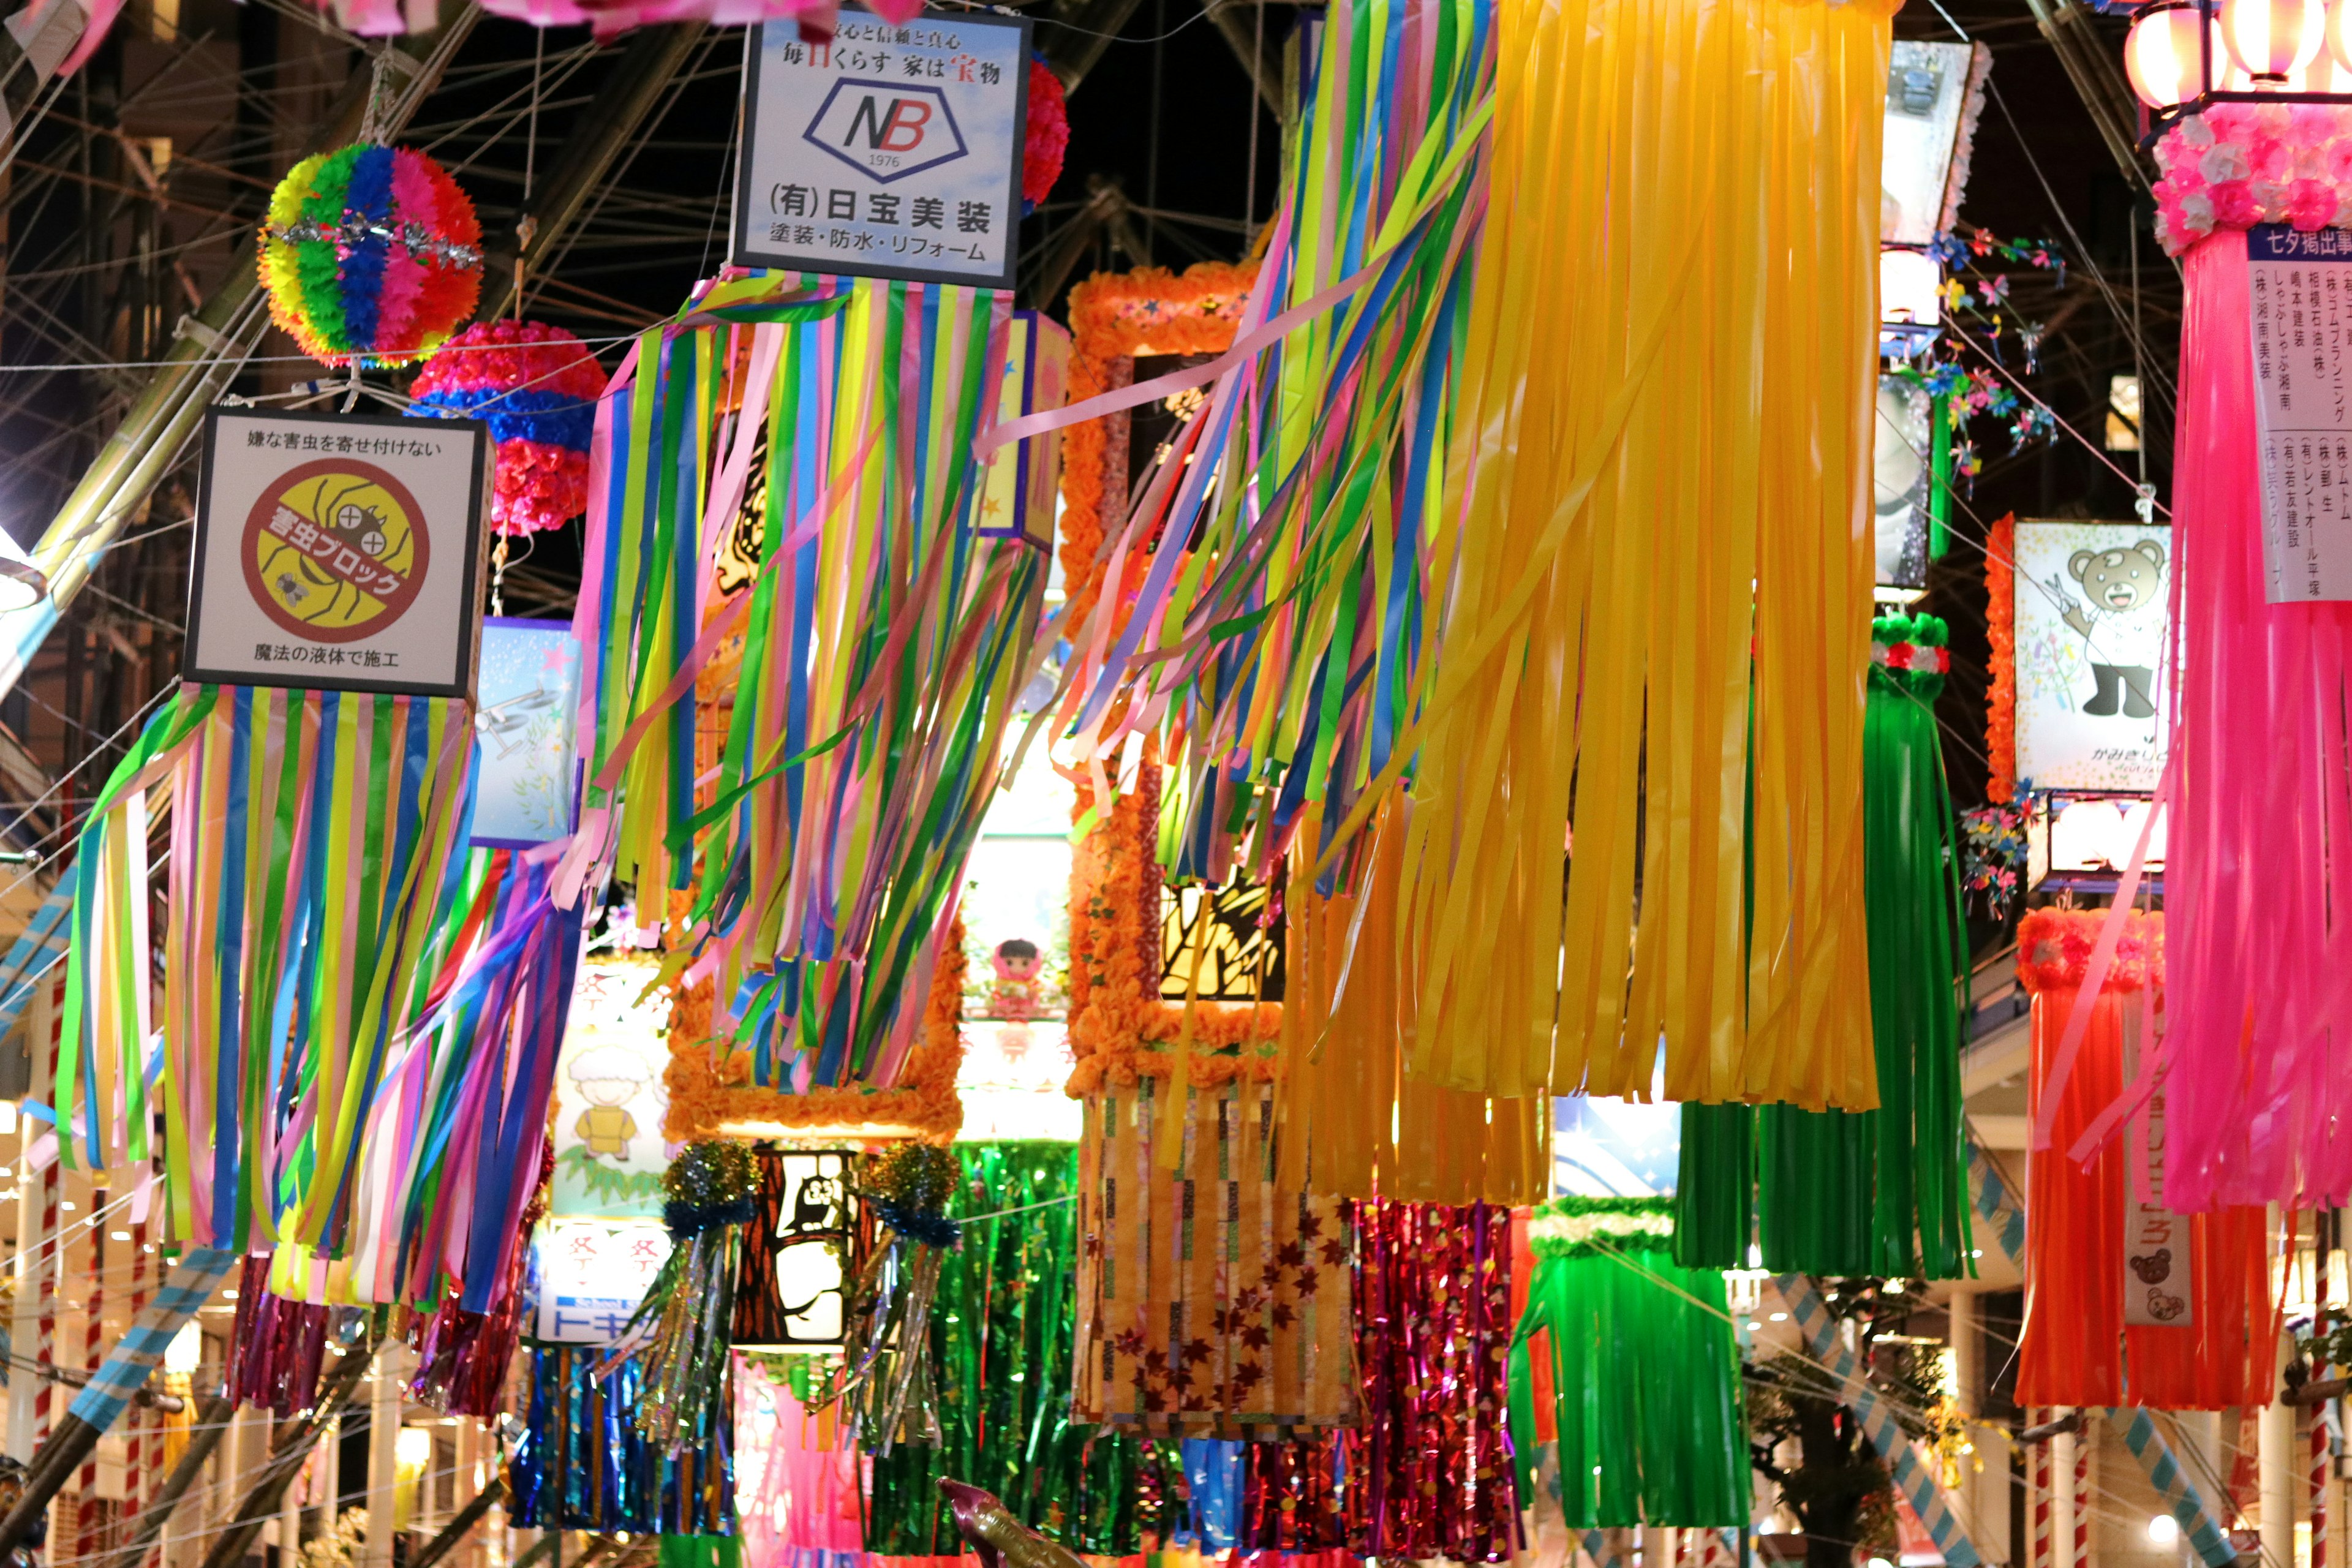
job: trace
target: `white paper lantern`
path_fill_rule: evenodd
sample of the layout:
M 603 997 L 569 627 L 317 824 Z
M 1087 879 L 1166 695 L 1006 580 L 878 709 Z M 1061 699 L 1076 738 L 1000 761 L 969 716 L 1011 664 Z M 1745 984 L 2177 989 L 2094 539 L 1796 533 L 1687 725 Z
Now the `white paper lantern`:
M 2311 64 L 2325 43 L 2326 19 L 2324 0 L 2223 0 L 2219 16 L 2222 36 L 2232 58 L 2248 72 L 2256 87 L 2284 87 L 2290 76 Z

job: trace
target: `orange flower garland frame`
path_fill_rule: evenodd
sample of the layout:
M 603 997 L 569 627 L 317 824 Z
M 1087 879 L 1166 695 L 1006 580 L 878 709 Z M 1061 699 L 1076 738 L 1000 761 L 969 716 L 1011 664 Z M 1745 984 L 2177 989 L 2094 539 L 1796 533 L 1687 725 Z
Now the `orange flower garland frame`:
M 1160 999 L 1160 882 L 1156 853 L 1159 792 L 1154 770 L 1147 764 L 1137 789 L 1120 796 L 1078 847 L 1071 875 L 1068 1036 L 1076 1064 L 1067 1089 L 1073 1097 L 1175 1075 L 1177 1047 L 1185 1038 L 1186 1006 Z M 1202 262 L 1180 274 L 1155 268 L 1093 276 L 1074 289 L 1069 300 L 1074 343 L 1069 395 L 1072 404 L 1128 383 L 1125 364 L 1140 355 L 1217 353 L 1232 347 L 1256 265 Z M 1122 414 L 1074 426 L 1064 433 L 1060 551 L 1073 627 L 1084 625 L 1103 590 L 1104 501 L 1114 420 L 1126 421 Z M 1206 1090 L 1243 1079 L 1265 1082 L 1276 1076 L 1280 1005 L 1200 1003 L 1192 1009 L 1189 1082 Z M 1090 810 L 1090 792 L 1081 784 L 1079 811 Z
M 964 1047 L 960 1024 L 965 969 L 963 927 L 960 917 L 952 923 L 934 973 L 920 1039 L 910 1051 L 900 1083 L 886 1090 L 838 1085 L 794 1094 L 751 1083 L 751 1057 L 711 1031 L 715 984 L 709 978 L 673 990 L 670 1059 L 663 1074 L 669 1102 L 663 1127 L 665 1138 L 678 1142 L 719 1136 L 914 1138 L 937 1142 L 950 1142 L 962 1126 L 963 1110 L 956 1084 Z M 740 632 L 724 640 L 696 681 L 701 716 L 696 740 L 697 773 L 709 776 L 724 745 L 744 641 Z M 690 903 L 690 894 L 671 892 L 669 913 L 682 923 Z
M 1988 798 L 1994 805 L 2008 806 L 2015 794 L 2015 715 L 2016 695 L 2014 614 L 2015 518 L 2013 513 L 2005 515 L 1990 526 L 1986 547 L 1987 628 L 1990 650 L 1987 725 Z

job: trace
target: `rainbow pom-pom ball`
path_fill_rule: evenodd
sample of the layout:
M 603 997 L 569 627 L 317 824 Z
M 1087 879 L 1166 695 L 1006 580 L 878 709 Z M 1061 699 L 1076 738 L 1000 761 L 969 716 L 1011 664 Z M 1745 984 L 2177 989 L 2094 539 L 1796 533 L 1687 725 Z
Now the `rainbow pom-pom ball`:
M 434 159 L 411 149 L 357 144 L 305 159 L 286 175 L 273 194 L 261 240 L 259 269 L 274 319 L 308 353 L 330 365 L 394 366 L 414 363 L 439 347 L 471 316 L 478 302 L 482 265 L 479 226 L 471 201 Z

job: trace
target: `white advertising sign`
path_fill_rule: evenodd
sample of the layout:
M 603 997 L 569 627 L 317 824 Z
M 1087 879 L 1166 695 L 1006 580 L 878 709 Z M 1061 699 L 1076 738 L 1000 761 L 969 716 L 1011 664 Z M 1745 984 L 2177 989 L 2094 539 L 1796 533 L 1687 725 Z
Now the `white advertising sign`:
M 2161 669 L 2172 553 L 2170 529 L 2164 525 L 2021 521 L 2015 530 L 2014 632 L 2016 773 L 2037 790 L 2151 794 L 2158 782 L 2167 742 Z
M 765 22 L 746 58 L 743 142 L 734 215 L 733 259 L 738 265 L 1008 288 L 1013 283 L 1025 135 L 1030 24 L 1024 18 L 963 14 L 922 16 L 896 26 L 855 5 L 845 5 L 831 42 L 806 42 L 792 19 Z
M 2282 226 L 2258 226 L 2248 232 L 2250 312 L 2259 441 L 2267 599 L 2273 603 L 2352 599 L 2352 363 L 2347 321 L 2352 321 L 2352 235 L 2332 228 L 2305 233 Z
M 184 677 L 200 682 L 472 697 L 480 620 L 477 600 L 491 445 L 486 423 L 214 408 L 207 415 Z
M 667 1227 L 658 1222 L 625 1224 L 556 1219 L 549 1223 L 541 1236 L 541 1275 L 535 1337 L 543 1341 L 608 1343 L 617 1340 L 669 1254 L 672 1244 Z

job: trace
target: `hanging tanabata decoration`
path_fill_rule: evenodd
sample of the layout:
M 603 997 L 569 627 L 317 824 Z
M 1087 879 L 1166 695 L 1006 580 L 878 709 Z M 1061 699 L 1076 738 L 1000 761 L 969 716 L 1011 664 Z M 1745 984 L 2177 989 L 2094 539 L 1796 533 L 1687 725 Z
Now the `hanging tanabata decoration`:
M 1030 62 L 1022 185 L 1024 216 L 1032 213 L 1049 195 L 1062 172 L 1069 136 L 1066 89 L 1041 55 Z
M 716 1422 L 706 1441 L 673 1450 L 641 1435 L 635 1417 L 646 1394 L 642 1361 L 633 1356 L 614 1363 L 601 1348 L 585 1345 L 530 1348 L 523 1432 L 508 1466 L 514 1525 L 526 1528 L 669 1535 L 724 1534 L 732 1531 L 734 1517 L 731 1421 Z
M 889 1088 L 907 1070 L 955 914 L 955 889 L 996 775 L 1002 733 L 1030 673 L 1046 561 L 1025 541 L 979 538 L 970 516 L 982 479 L 971 443 L 997 418 L 1009 296 L 965 288 L 772 274 L 711 286 L 677 325 L 644 338 L 600 414 L 609 458 L 593 513 L 579 626 L 593 652 L 583 750 L 592 760 L 590 797 L 567 879 L 575 889 L 611 871 L 646 890 L 696 886 L 671 963 L 711 975 L 715 1015 L 707 1026 L 753 1083 L 786 1094 Z M 749 588 L 722 603 L 708 563 L 744 492 L 765 432 L 761 573 Z M 737 627 L 744 637 L 724 741 L 708 767 L 695 759 L 694 677 Z M 740 375 L 740 408 L 722 420 L 721 386 Z
M 414 363 L 438 349 L 473 312 L 478 300 L 482 264 L 479 226 L 470 200 L 436 162 L 420 151 L 362 143 L 304 159 L 273 191 L 258 248 L 260 274 L 274 321 L 308 353 L 330 365 L 394 366 Z
M 2332 332 L 2345 257 L 2343 181 L 2352 117 L 2339 105 L 2227 104 L 2180 118 L 2158 141 L 2158 235 L 2184 268 L 2173 641 L 2179 686 L 2167 784 L 2165 900 L 2170 942 L 2164 1049 L 2171 1112 L 2166 1163 L 2171 1202 L 2190 1212 L 2227 1204 L 2334 1206 L 2352 1197 L 2352 1068 L 2339 1022 L 2352 1000 L 2352 924 L 2343 919 L 2352 799 L 2342 762 L 2347 731 L 2342 704 L 2352 592 L 2336 526 L 2295 513 L 2295 495 L 2341 495 L 2332 466 L 2339 439 L 2325 395 L 2315 405 L 2294 371 L 2308 362 L 2287 340 L 2289 310 Z
M 1521 1496 L 1529 1496 L 1536 1446 L 1534 1344 L 1547 1338 L 1563 1511 L 1571 1529 L 1745 1525 L 1749 1503 L 1747 1431 L 1740 1381 L 1741 1358 L 1721 1273 L 1682 1268 L 1673 1261 L 1669 1198 L 1557 1199 L 1538 1208 L 1529 1234 L 1537 1268 L 1513 1347 L 1510 1377 L 1511 1428 Z
M 1357 1424 L 1360 1406 L 1352 1333 L 1349 1239 L 1341 1200 L 1283 1185 L 1270 1084 L 1244 1079 L 1192 1091 L 1180 1115 L 1163 1116 L 1159 1099 L 1172 1092 L 1164 1080 L 1139 1075 L 1131 1087 L 1113 1083 L 1087 1097 L 1077 1225 L 1089 1240 L 1078 1259 L 1074 1419 L 1151 1436 L 1275 1438 Z M 1171 1174 L 1157 1146 L 1160 1139 L 1176 1139 L 1180 1155 Z M 1169 1247 L 1190 1217 L 1196 1239 L 1189 1248 Z
M 2110 910 L 2031 910 L 2019 925 L 2019 973 L 2032 998 L 2032 1114 L 2050 1127 L 2056 1153 L 2028 1163 L 2024 1312 L 2016 1392 L 2020 1404 L 2201 1409 L 2268 1403 L 2274 1387 L 2278 1315 L 2266 1276 L 2264 1209 L 2253 1206 L 2182 1213 L 2167 1173 L 2150 1154 L 2172 1141 L 2183 1091 L 2171 1077 L 2123 1124 L 2126 1133 L 2083 1165 L 2064 1156 L 2117 1101 L 2159 1039 L 2158 1017 L 2168 1015 L 2166 916 L 2126 911 L 2098 990 L 2084 994 Z M 2073 1062 L 2063 1086 L 2053 1083 L 2053 1068 L 2073 1046 Z
M 552 529 L 582 514 L 588 505 L 589 454 L 597 402 L 606 384 L 605 375 L 578 337 L 565 330 L 535 322 L 500 321 L 475 324 L 450 340 L 422 367 L 410 388 L 412 417 L 481 417 L 488 422 L 496 446 L 496 472 L 491 505 L 491 525 L 503 535 Z
M 1689 1267 L 1746 1268 L 1752 1239 L 1768 1270 L 1951 1279 L 1971 1273 L 1964 1177 L 1958 1051 L 1968 960 L 1955 876 L 1954 817 L 1934 711 L 1948 663 L 1945 623 L 1927 615 L 1874 620 L 1864 735 L 1864 904 L 1870 925 L 1868 981 L 1881 1107 L 1871 1111 L 1809 1110 L 1790 1104 L 1684 1106 L 1674 1241 L 1676 1260 Z

